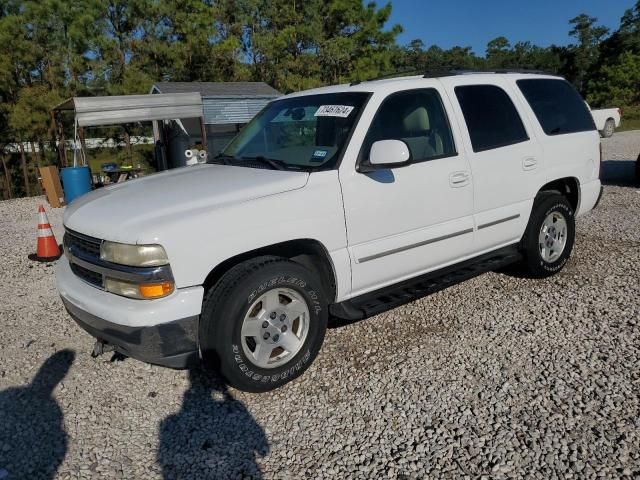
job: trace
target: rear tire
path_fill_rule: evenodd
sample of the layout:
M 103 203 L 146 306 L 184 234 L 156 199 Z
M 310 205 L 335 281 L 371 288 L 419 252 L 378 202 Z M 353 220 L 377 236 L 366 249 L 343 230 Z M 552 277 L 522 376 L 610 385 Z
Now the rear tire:
M 544 278 L 558 273 L 566 264 L 570 256 L 575 240 L 575 221 L 573 208 L 565 197 L 559 194 L 551 192 L 543 192 L 535 199 L 531 216 L 521 243 L 522 252 L 524 256 L 523 266 L 529 275 L 535 278 Z
M 612 137 L 615 131 L 615 122 L 614 120 L 610 118 L 605 123 L 605 125 L 601 133 L 603 138 L 608 138 Z
M 205 299 L 201 316 L 199 336 L 202 354 L 206 365 L 216 368 L 229 385 L 246 392 L 265 392 L 279 387 L 301 375 L 316 357 L 323 342 L 327 323 L 327 302 L 320 282 L 316 276 L 302 265 L 281 257 L 263 256 L 242 263 L 229 270 L 209 292 Z

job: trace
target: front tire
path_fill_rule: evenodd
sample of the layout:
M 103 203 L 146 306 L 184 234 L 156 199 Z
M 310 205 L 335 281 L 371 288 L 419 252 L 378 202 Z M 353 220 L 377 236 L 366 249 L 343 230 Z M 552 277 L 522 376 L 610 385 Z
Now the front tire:
M 570 256 L 575 240 L 575 221 L 573 208 L 564 196 L 551 192 L 543 192 L 536 198 L 528 225 L 522 240 L 522 252 L 524 256 L 524 267 L 531 276 L 537 278 L 544 278 L 558 273 L 566 264 Z
M 264 256 L 244 262 L 229 270 L 212 289 L 205 299 L 200 324 L 200 345 L 205 364 L 216 367 L 229 385 L 246 392 L 265 392 L 279 387 L 301 375 L 316 357 L 323 342 L 328 318 L 326 299 L 319 280 L 313 273 L 298 263 L 280 257 Z

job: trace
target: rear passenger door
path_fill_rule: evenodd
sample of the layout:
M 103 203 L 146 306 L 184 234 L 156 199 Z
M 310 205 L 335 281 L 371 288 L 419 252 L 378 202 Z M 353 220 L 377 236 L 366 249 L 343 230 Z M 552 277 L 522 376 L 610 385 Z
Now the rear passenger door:
M 520 98 L 507 82 L 502 82 L 498 79 L 479 85 L 476 76 L 474 84 L 462 78 L 448 88 L 463 122 L 464 140 L 471 167 L 474 185 L 474 218 L 476 229 L 474 248 L 476 253 L 484 252 L 519 241 L 526 227 L 534 196 L 544 181 L 543 157 L 533 132 L 528 128 L 523 105 Z

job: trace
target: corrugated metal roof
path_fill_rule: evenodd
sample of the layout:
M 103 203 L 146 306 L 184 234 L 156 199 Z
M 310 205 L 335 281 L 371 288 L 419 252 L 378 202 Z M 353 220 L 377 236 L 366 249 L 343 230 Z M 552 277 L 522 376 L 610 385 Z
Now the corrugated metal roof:
M 152 88 L 152 92 L 167 93 L 198 92 L 203 97 L 263 97 L 267 96 L 272 97 L 276 97 L 282 94 L 264 82 L 157 82 Z
M 211 125 L 224 124 L 247 123 L 275 97 L 267 96 L 269 97 L 263 97 L 247 98 L 241 99 L 237 97 L 230 97 L 224 98 L 220 97 L 212 98 L 203 98 L 203 107 L 205 123 Z
M 89 97 L 74 97 L 72 104 L 75 109 L 76 117 L 79 126 L 109 125 L 142 121 L 187 118 L 198 118 L 202 117 L 203 108 L 200 93 L 182 93 L 155 95 L 136 95 Z M 63 104 L 57 108 L 69 106 Z

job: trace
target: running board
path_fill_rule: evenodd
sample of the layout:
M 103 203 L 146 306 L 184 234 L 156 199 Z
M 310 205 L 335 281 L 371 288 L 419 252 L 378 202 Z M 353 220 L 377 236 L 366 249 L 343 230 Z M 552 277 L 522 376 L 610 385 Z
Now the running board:
M 521 260 L 522 256 L 518 249 L 518 243 L 475 258 L 389 286 L 330 306 L 330 314 L 346 321 L 355 321 L 375 315 L 400 306 L 487 272 L 496 270 Z

